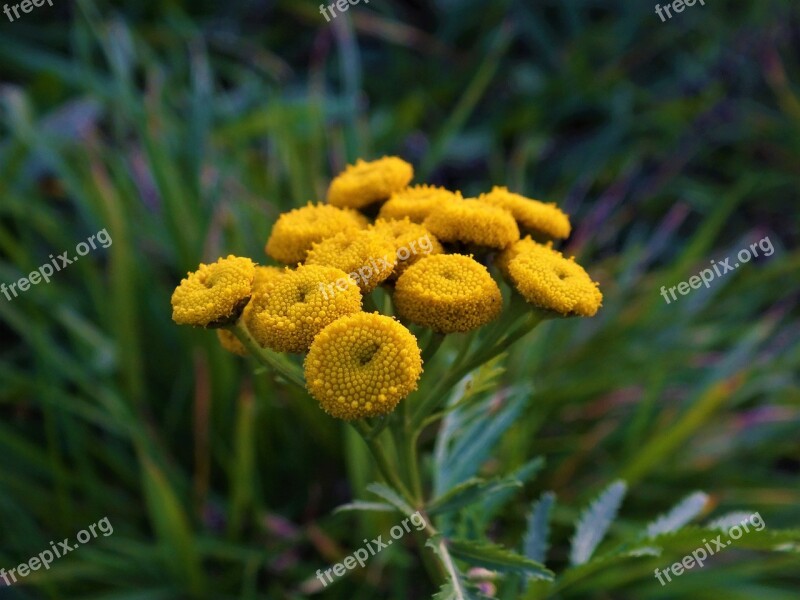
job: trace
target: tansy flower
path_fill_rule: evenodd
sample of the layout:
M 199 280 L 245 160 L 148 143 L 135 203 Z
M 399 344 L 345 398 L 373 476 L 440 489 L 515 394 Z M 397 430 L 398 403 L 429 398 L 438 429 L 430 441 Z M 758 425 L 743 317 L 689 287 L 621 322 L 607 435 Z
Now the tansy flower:
M 254 295 L 244 315 L 246 325 L 258 343 L 275 351 L 300 353 L 307 350 L 315 336 L 325 327 L 339 317 L 361 311 L 361 295 L 357 286 L 340 270 L 333 267 L 314 265 L 300 266 L 295 270 L 289 270 Z M 328 285 L 336 284 L 336 293 L 329 293 Z
M 226 329 L 218 329 L 217 332 L 218 339 L 222 347 L 229 352 L 242 356 L 246 356 L 248 353 L 246 348 L 232 332 Z
M 526 301 L 538 307 L 565 315 L 594 316 L 602 303 L 602 296 L 597 283 L 593 282 L 587 272 L 571 258 L 567 259 L 559 252 L 545 246 L 538 245 L 522 252 L 508 263 L 508 271 L 511 281 Z
M 373 230 L 365 230 L 352 233 L 343 232 L 314 245 L 308 254 L 306 264 L 311 265 L 322 265 L 335 267 L 349 274 L 351 279 L 358 284 L 363 293 L 367 293 L 371 291 L 392 274 L 396 261 L 396 249 L 393 241 L 385 236 Z
M 197 271 L 188 274 L 174 291 L 171 300 L 173 311 L 173 319 L 176 323 L 181 324 L 209 327 L 222 326 L 234 322 L 239 316 L 251 297 L 253 280 L 255 275 L 255 265 L 251 259 L 232 256 L 221 258 L 215 263 L 209 265 L 201 264 Z
M 332 180 L 328 192 L 328 202 L 334 206 L 360 209 L 374 202 L 388 199 L 393 193 L 406 187 L 413 177 L 413 166 L 398 157 L 390 156 L 368 162 L 360 159 L 353 165 L 348 165 L 344 171 Z
M 495 186 L 490 193 L 480 195 L 478 200 L 485 203 L 505 209 L 513 215 L 522 230 L 541 234 L 545 236 L 560 239 L 567 238 L 571 231 L 570 218 L 553 203 L 545 203 L 510 192 L 507 188 Z
M 442 333 L 464 332 L 476 329 L 491 321 L 499 315 L 502 309 L 502 297 L 498 286 L 485 267 L 468 256 L 454 254 L 428 256 L 407 269 L 397 280 L 394 299 L 398 314 L 414 323 L 425 326 Z
M 256 266 L 255 275 L 252 288 L 254 294 L 264 289 L 267 285 L 275 280 L 286 272 L 285 268 L 270 266 Z
M 494 263 L 505 277 L 508 278 L 508 266 L 511 261 L 525 251 L 537 248 L 542 246 L 533 240 L 530 235 L 528 235 L 516 242 L 497 254 L 494 259 Z M 545 247 L 552 248 L 552 243 L 548 242 Z
M 305 361 L 305 376 L 309 393 L 320 403 L 323 410 L 336 418 L 351 420 L 388 414 L 415 389 L 422 370 L 421 353 L 414 335 L 394 319 L 379 314 L 357 313 L 339 319 L 326 327 L 314 340 Z
M 414 223 L 422 223 L 433 210 L 444 203 L 462 199 L 460 192 L 453 192 L 440 187 L 425 185 L 416 185 L 394 193 L 387 202 L 382 205 L 378 217 L 385 219 L 402 219 L 407 217 Z
M 392 220 L 378 219 L 371 229 L 389 239 L 394 243 L 397 262 L 391 277 L 397 278 L 408 267 L 429 255 L 443 253 L 444 249 L 434 235 L 421 225 L 411 222 L 407 217 L 402 220 Z
M 430 213 L 423 223 L 441 242 L 459 242 L 492 248 L 503 249 L 518 240 L 520 236 L 517 224 L 513 216 L 506 210 L 474 200 L 462 200 L 444 203 Z
M 305 260 L 307 253 L 315 242 L 321 241 L 343 231 L 354 231 L 365 228 L 369 222 L 355 210 L 343 209 L 328 205 L 317 205 L 309 204 L 304 207 L 298 208 L 283 214 L 279 217 L 273 228 L 265 249 L 267 254 L 279 262 L 294 265 Z

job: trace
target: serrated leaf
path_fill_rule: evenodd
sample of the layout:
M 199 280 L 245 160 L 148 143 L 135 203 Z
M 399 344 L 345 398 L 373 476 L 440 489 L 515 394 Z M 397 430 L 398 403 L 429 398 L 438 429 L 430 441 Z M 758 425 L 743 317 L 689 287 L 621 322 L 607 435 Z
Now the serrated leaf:
M 608 530 L 615 517 L 627 490 L 627 484 L 623 481 L 619 480 L 608 486 L 600 495 L 583 513 L 578 523 L 572 543 L 569 562 L 573 565 L 579 565 L 588 561 Z
M 406 503 L 406 501 L 396 492 L 394 490 L 383 484 L 375 482 L 368 485 L 367 490 L 380 497 L 385 500 L 403 514 L 408 515 L 414 514 L 416 510 Z
M 433 595 L 432 600 L 458 600 L 458 597 L 452 583 L 448 582 L 441 586 L 438 592 Z
M 478 478 L 472 478 L 458 485 L 442 496 L 432 501 L 428 506 L 427 513 L 431 515 L 451 512 L 479 501 L 483 500 L 487 497 L 510 488 L 522 488 L 522 483 L 516 480 L 501 479 L 485 480 Z
M 549 531 L 549 523 L 550 513 L 555 501 L 555 494 L 552 492 L 545 492 L 533 506 L 528 519 L 527 529 L 523 542 L 523 552 L 525 556 L 544 565 L 548 547 Z
M 525 573 L 531 577 L 539 579 L 550 580 L 554 579 L 554 573 L 546 568 L 541 563 L 537 562 L 501 546 L 493 543 L 467 540 L 450 539 L 445 542 L 449 551 L 452 556 L 469 564 L 497 571 L 513 573 Z
M 385 512 L 393 512 L 397 509 L 392 505 L 386 503 L 362 501 L 359 500 L 342 505 L 333 510 L 334 514 L 351 511 L 362 511 Z
M 698 491 L 691 494 L 686 497 L 665 514 L 660 516 L 647 526 L 647 537 L 653 537 L 660 534 L 678 530 L 700 514 L 707 503 L 709 498 L 707 494 Z

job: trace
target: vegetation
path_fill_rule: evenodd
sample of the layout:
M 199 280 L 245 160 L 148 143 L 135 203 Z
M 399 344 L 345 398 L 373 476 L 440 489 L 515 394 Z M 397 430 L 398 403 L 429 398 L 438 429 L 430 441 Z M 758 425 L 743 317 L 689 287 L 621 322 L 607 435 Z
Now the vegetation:
M 451 545 L 463 583 L 462 595 L 472 566 L 503 572 L 492 584 L 501 598 L 574 598 L 796 598 L 800 533 L 799 251 L 797 201 L 800 157 L 799 14 L 792 2 L 705 3 L 662 23 L 648 3 L 442 0 L 409 4 L 388 0 L 362 2 L 328 24 L 314 3 L 171 2 L 56 2 L 1 26 L 0 43 L 0 282 L 15 282 L 104 228 L 113 240 L 13 299 L 0 298 L 0 567 L 10 569 L 107 516 L 114 529 L 2 592 L 4 598 L 156 599 L 161 598 L 426 598 L 437 592 L 422 564 L 436 555 L 409 535 L 324 590 L 315 576 L 402 520 L 398 512 L 335 510 L 356 500 L 389 501 L 367 448 L 353 428 L 324 414 L 315 402 L 220 347 L 214 335 L 171 323 L 170 294 L 186 272 L 226 254 L 259 257 L 278 213 L 323 197 L 331 177 L 356 158 L 398 154 L 415 164 L 419 179 L 474 195 L 501 184 L 563 207 L 577 225 L 566 246 L 601 284 L 605 302 L 597 317 L 545 323 L 465 384 L 480 410 L 452 414 L 436 448 L 432 429 L 421 438 L 429 497 L 440 498 L 436 529 L 470 543 Z M 758 512 L 766 525 L 663 587 L 653 575 L 703 545 L 718 518 Z M 766 237 L 776 249 L 668 305 L 659 293 Z M 456 336 L 438 350 L 444 359 L 455 355 L 464 340 Z

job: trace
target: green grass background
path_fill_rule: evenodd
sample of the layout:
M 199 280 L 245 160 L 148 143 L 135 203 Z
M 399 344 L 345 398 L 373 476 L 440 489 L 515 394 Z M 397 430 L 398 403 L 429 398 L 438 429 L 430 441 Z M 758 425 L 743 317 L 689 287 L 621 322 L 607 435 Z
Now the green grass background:
M 769 528 L 797 528 L 800 521 L 800 324 L 798 320 L 800 135 L 800 13 L 790 1 L 705 2 L 661 24 L 651 2 L 418 0 L 361 2 L 329 25 L 310 2 L 100 2 L 57 0 L 0 29 L 0 282 L 11 283 L 105 227 L 114 240 L 11 302 L 0 296 L 0 565 L 8 569 L 107 515 L 115 530 L 12 588 L 0 588 L 2 599 L 303 598 L 317 568 L 325 568 L 395 523 L 394 519 L 331 513 L 376 478 L 365 450 L 341 423 L 218 347 L 214 334 L 177 327 L 170 321 L 170 293 L 189 269 L 232 252 L 264 260 L 263 245 L 279 212 L 323 197 L 329 179 L 349 161 L 396 153 L 415 163 L 418 181 L 446 185 L 472 195 L 499 183 L 559 205 L 573 216 L 575 232 L 566 246 L 602 285 L 605 306 L 596 318 L 549 323 L 518 345 L 508 360 L 507 383 L 531 381 L 536 393 L 483 472 L 507 472 L 540 453 L 548 464 L 493 528 L 496 539 L 517 546 L 529 503 L 545 489 L 557 492 L 551 567 L 564 566 L 576 510 L 619 476 L 632 486 L 610 538 L 643 524 L 696 488 L 711 494 L 710 516 L 733 510 L 759 511 Z M 729 551 L 663 589 L 652 575 L 667 559 L 607 569 L 562 592 L 562 598 L 797 598 L 800 588 L 797 554 Z M 427 598 L 433 592 L 413 551 L 396 546 L 316 598 Z M 668 306 L 658 293 L 767 235 L 776 250 Z

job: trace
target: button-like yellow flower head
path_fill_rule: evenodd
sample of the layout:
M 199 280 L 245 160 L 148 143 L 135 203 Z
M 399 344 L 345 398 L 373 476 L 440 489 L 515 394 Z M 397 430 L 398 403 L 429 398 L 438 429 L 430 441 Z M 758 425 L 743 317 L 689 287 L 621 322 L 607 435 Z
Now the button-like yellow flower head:
M 190 273 L 181 282 L 172 295 L 173 320 L 179 324 L 209 327 L 221 326 L 235 322 L 250 299 L 255 272 L 255 265 L 251 259 L 232 256 L 221 258 L 215 263 L 209 265 L 201 264 L 197 271 Z
M 417 387 L 417 382 L 422 372 L 421 353 L 414 335 L 394 319 L 378 314 L 358 313 L 340 318 L 325 328 L 314 340 L 305 361 L 305 374 L 308 390 L 326 412 L 336 418 L 351 420 L 388 414 Z
M 464 332 L 476 329 L 491 321 L 499 315 L 502 309 L 502 296 L 497 284 L 484 266 L 468 256 L 453 254 L 442 254 L 424 258 L 406 270 L 397 280 L 394 298 L 398 314 L 412 322 L 443 333 Z
M 564 239 L 568 237 L 571 231 L 570 218 L 553 203 L 545 203 L 510 192 L 507 188 L 495 186 L 490 193 L 480 195 L 478 200 L 482 202 L 508 210 L 514 217 L 523 231 L 541 234 L 550 238 Z
M 423 184 L 406 188 L 393 194 L 386 203 L 381 206 L 379 217 L 383 219 L 402 219 L 407 217 L 413 222 L 421 224 L 433 210 L 442 204 L 462 199 L 460 192 L 453 192 L 441 187 L 432 186 Z
M 459 242 L 492 248 L 503 249 L 518 240 L 520 236 L 517 224 L 511 213 L 503 209 L 473 200 L 462 200 L 444 203 L 430 213 L 423 224 L 442 242 Z
M 348 165 L 344 171 L 332 180 L 328 192 L 328 202 L 334 206 L 359 209 L 375 202 L 388 199 L 393 193 L 406 187 L 413 177 L 413 166 L 398 157 L 390 156 L 367 162 L 360 159 L 353 165 Z
M 421 225 L 411 222 L 407 217 L 401 220 L 394 220 L 378 219 L 371 229 L 392 241 L 395 248 L 395 254 L 397 261 L 392 277 L 396 278 L 408 267 L 429 255 L 443 253 L 444 249 L 434 235 Z
M 593 281 L 585 270 L 571 258 L 566 258 L 559 252 L 548 247 L 537 244 L 535 248 L 527 248 L 508 263 L 508 275 L 514 286 L 529 303 L 546 310 L 550 310 L 565 315 L 594 316 L 602 304 L 602 294 L 597 283 Z
M 332 267 L 316 265 L 305 265 L 293 270 L 288 270 L 280 277 L 255 294 L 244 315 L 246 325 L 258 343 L 275 351 L 301 353 L 307 350 L 315 336 L 325 327 L 338 318 L 361 310 L 361 295 L 357 286 L 340 270 Z
M 342 231 L 354 231 L 365 228 L 369 222 L 356 211 L 328 205 L 317 205 L 309 204 L 304 207 L 298 208 L 283 214 L 279 217 L 273 228 L 265 249 L 267 254 L 279 262 L 291 265 L 304 261 L 313 244 L 333 236 Z
M 306 265 L 323 265 L 335 267 L 351 275 L 352 279 L 364 293 L 370 292 L 392 274 L 396 261 L 396 251 L 393 241 L 373 230 L 363 230 L 353 234 L 341 233 L 315 245 L 308 254 Z

